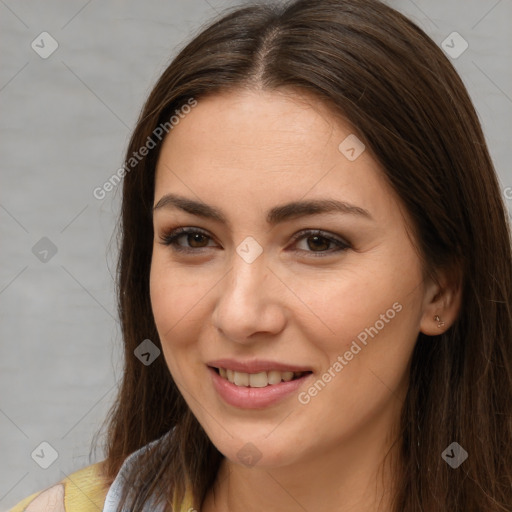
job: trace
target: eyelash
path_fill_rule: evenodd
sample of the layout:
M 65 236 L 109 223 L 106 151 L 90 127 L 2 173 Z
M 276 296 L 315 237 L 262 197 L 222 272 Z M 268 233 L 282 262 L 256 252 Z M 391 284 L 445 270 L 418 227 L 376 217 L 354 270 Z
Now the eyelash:
M 202 229 L 189 227 L 180 227 L 163 234 L 160 237 L 162 245 L 170 246 L 175 251 L 188 254 L 200 252 L 209 247 L 191 248 L 181 246 L 177 244 L 178 240 L 185 235 L 194 234 L 200 234 L 210 239 L 212 238 Z M 338 248 L 336 250 L 324 251 L 314 251 L 296 250 L 295 252 L 302 252 L 310 253 L 315 257 L 323 257 L 336 253 L 345 251 L 351 247 L 349 243 L 340 238 L 334 237 L 328 233 L 320 230 L 311 229 L 307 229 L 299 232 L 292 237 L 294 243 L 306 238 L 317 236 L 335 244 Z

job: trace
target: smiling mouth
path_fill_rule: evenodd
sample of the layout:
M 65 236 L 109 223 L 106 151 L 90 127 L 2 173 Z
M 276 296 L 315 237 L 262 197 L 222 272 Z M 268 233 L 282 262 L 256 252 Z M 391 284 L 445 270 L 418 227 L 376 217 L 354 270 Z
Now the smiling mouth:
M 222 378 L 239 387 L 248 387 L 261 388 L 299 379 L 312 373 L 311 371 L 296 372 L 288 371 L 281 371 L 275 370 L 265 371 L 249 374 L 251 373 L 239 372 L 224 368 L 218 368 L 212 367 L 215 372 Z

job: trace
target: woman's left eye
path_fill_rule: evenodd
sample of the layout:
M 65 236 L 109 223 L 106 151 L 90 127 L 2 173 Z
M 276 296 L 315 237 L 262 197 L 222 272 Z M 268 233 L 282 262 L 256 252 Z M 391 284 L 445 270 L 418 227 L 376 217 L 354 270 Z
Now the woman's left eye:
M 326 248 L 326 246 L 335 246 L 334 250 L 326 251 L 328 250 L 307 250 L 299 249 L 299 251 L 318 253 L 314 255 L 323 256 L 326 252 L 327 255 L 347 250 L 351 247 L 349 243 L 344 240 L 340 237 L 318 230 L 307 230 L 297 233 L 293 238 L 294 241 L 304 241 L 306 246 L 310 249 L 319 249 Z
M 304 230 L 294 235 L 292 238 L 294 242 L 304 241 L 308 249 L 296 249 L 295 252 L 308 252 L 321 256 L 347 250 L 351 247 L 349 243 L 337 236 L 318 230 Z M 203 230 L 196 228 L 177 228 L 160 236 L 162 245 L 170 246 L 174 250 L 181 252 L 191 253 L 200 251 L 209 247 L 208 241 L 213 241 L 211 237 Z M 183 246 L 178 241 L 183 238 L 189 246 Z M 335 246 L 334 250 L 326 250 L 327 246 Z

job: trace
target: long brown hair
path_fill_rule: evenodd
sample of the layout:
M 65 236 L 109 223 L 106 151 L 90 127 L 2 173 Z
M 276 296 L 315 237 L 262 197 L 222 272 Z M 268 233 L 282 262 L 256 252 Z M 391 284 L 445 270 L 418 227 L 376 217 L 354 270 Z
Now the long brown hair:
M 314 95 L 355 126 L 412 219 L 417 246 L 425 274 L 435 278 L 439 268 L 451 268 L 463 291 L 461 309 L 455 324 L 442 335 L 431 337 L 419 332 L 411 364 L 410 383 L 401 418 L 400 457 L 393 511 L 499 512 L 512 510 L 512 255 L 510 229 L 496 174 L 470 97 L 448 58 L 420 28 L 396 11 L 376 0 L 300 0 L 281 5 L 254 5 L 236 8 L 210 24 L 177 55 L 158 81 L 144 105 L 127 150 L 127 161 L 146 144 L 149 136 L 187 102 L 230 89 L 256 86 L 269 90 L 286 87 Z M 129 454 L 175 429 L 144 456 L 126 479 L 135 496 L 124 495 L 130 510 L 140 511 L 150 495 L 159 496 L 169 509 L 182 503 L 185 489 L 191 489 L 198 510 L 223 458 L 195 419 L 172 379 L 163 356 L 147 367 L 134 356 L 134 350 L 145 338 L 160 346 L 150 304 L 149 277 L 153 238 L 152 212 L 156 164 L 161 146 L 160 141 L 124 175 L 118 273 L 118 300 L 125 351 L 125 370 L 118 397 L 109 417 L 104 470 L 109 485 Z M 470 454 L 466 462 L 454 470 L 441 458 L 441 452 L 455 440 Z

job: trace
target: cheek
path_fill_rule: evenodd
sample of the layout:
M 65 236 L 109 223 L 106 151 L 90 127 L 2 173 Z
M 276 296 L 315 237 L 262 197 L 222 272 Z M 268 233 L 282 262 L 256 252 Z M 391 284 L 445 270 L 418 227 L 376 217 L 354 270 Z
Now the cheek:
M 163 342 L 168 339 L 182 339 L 174 334 L 178 332 L 183 332 L 185 326 L 190 329 L 190 319 L 194 317 L 201 301 L 208 289 L 208 284 L 194 276 L 194 272 L 190 268 L 171 266 L 168 259 L 161 249 L 155 249 L 152 261 L 150 275 L 150 294 L 152 309 L 156 325 Z
M 310 339 L 324 339 L 327 346 L 333 349 L 347 350 L 352 340 L 358 337 L 363 342 L 369 336 L 368 332 L 398 330 L 405 317 L 413 316 L 413 324 L 417 319 L 417 314 L 420 306 L 418 282 L 421 278 L 411 266 L 409 272 L 403 272 L 384 262 L 384 258 L 378 256 L 371 262 L 367 262 L 336 273 L 332 272 L 323 276 L 317 276 L 313 279 L 309 276 L 290 276 L 294 292 L 302 304 L 296 301 L 303 329 L 309 334 Z
M 419 322 L 421 315 L 421 274 L 415 258 L 411 258 L 405 267 L 403 260 L 398 261 L 380 254 L 349 271 L 340 272 L 336 278 L 315 280 L 315 286 L 303 281 L 304 301 L 314 315 L 308 314 L 303 316 L 300 327 L 303 337 L 313 343 L 322 355 L 324 381 L 331 390 L 324 395 L 334 400 L 343 396 L 345 405 L 357 411 L 361 401 L 373 397 L 377 402 L 399 386 L 405 375 L 419 330 Z
M 161 343 L 163 356 L 167 366 L 174 380 L 178 385 L 183 379 L 180 368 L 187 366 L 183 364 L 183 350 L 186 346 L 185 339 L 180 333 L 183 327 L 183 320 L 186 316 L 189 302 L 186 297 L 186 293 L 163 267 L 159 263 L 158 258 L 154 258 L 151 269 L 150 278 L 150 296 L 154 319 Z
M 318 331 L 305 321 L 301 325 L 304 337 L 316 345 L 317 353 L 322 355 L 322 367 L 316 380 L 297 397 L 301 405 L 304 422 L 313 417 L 318 424 L 332 425 L 328 428 L 336 438 L 338 430 L 348 433 L 376 417 L 391 403 L 399 405 L 406 389 L 408 366 L 417 336 L 417 306 L 407 296 L 407 290 L 390 289 L 388 293 L 379 292 L 375 283 L 366 283 L 360 289 L 352 288 L 352 294 L 343 288 L 336 294 L 332 294 L 322 302 L 323 308 L 319 310 L 323 320 L 334 333 L 330 332 L 328 336 L 320 336 Z
M 162 350 L 167 366 L 175 381 L 182 381 L 181 375 L 179 362 L 183 360 L 183 352 L 187 345 L 187 336 L 183 329 L 187 328 L 187 314 L 190 314 L 193 305 L 192 288 L 184 285 L 183 281 L 173 269 L 169 269 L 164 260 L 156 253 L 153 258 L 150 275 L 150 298 L 155 323 L 162 346 Z
M 188 266 L 181 267 L 171 264 L 169 256 L 159 248 L 154 248 L 150 274 L 150 297 L 153 314 L 156 326 L 161 342 L 163 355 L 170 372 L 178 383 L 184 382 L 183 372 L 195 372 L 198 365 L 198 341 L 202 337 L 201 332 L 206 324 L 205 317 L 208 306 L 207 296 L 216 282 L 210 271 L 209 276 L 201 276 Z

